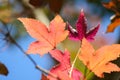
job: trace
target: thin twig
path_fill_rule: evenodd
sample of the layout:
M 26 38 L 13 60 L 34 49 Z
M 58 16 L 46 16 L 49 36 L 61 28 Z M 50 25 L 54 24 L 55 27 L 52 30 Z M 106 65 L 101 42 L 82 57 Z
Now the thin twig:
M 78 56 L 80 52 L 80 47 L 77 53 L 73 62 L 70 70 L 69 75 L 71 77 L 74 66 Z
M 48 74 L 52 77 L 57 79 L 58 77 L 49 71 L 45 69 L 44 69 L 38 65 L 37 64 L 31 56 L 27 54 L 19 44 L 10 36 L 9 35 L 9 39 L 19 48 L 22 52 L 23 53 L 27 56 L 30 61 L 34 64 L 36 69 L 39 69 L 37 70 L 44 72 L 42 73 Z
M 38 65 L 36 65 L 36 68 L 40 70 L 46 74 L 48 74 L 52 77 L 57 79 L 58 77 L 49 71 L 45 69 L 44 69 Z
M 86 78 L 85 76 L 86 80 L 92 73 L 92 71 L 90 71 L 86 74 Z
M 87 67 L 85 67 L 84 72 L 84 77 L 86 77 L 87 71 L 88 70 Z

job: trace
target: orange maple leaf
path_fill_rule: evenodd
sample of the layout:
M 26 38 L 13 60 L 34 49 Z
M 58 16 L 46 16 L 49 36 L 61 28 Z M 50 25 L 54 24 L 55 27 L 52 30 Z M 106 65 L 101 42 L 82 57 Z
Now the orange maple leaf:
M 99 77 L 104 77 L 103 73 L 105 73 L 103 72 L 109 73 L 113 71 L 120 71 L 120 68 L 116 65 L 111 62 L 109 62 L 118 58 L 120 54 L 120 46 L 119 44 L 115 44 L 107 46 L 104 46 L 99 49 L 95 51 L 95 50 L 89 42 L 84 38 L 82 41 L 81 49 L 81 53 L 79 55 L 79 59 L 83 61 L 83 62 L 88 68 L 89 69 L 93 72 L 95 72 L 93 73 Z
M 103 6 L 106 8 L 115 12 L 115 16 L 114 14 L 110 19 L 111 19 L 111 23 L 108 25 L 106 33 L 107 32 L 113 32 L 120 24 L 120 8 L 119 10 L 120 6 L 120 0 L 111 0 L 107 3 L 103 3 Z
M 24 25 L 24 26 L 28 32 L 33 38 L 37 39 L 37 41 L 33 42 L 29 47 L 28 51 L 26 52 L 31 53 L 37 53 L 41 55 L 42 55 L 55 48 L 57 44 L 64 40 L 67 36 L 68 35 L 68 31 L 66 30 L 64 30 L 66 25 L 63 21 L 63 20 L 58 14 L 50 23 L 49 28 L 46 27 L 43 23 L 39 21 L 34 19 L 24 18 L 18 18 L 18 20 L 20 20 Z
M 113 19 L 115 20 L 113 21 L 108 25 L 106 33 L 107 32 L 113 32 L 115 29 L 116 28 L 120 25 L 120 18 L 115 18 L 117 19 Z

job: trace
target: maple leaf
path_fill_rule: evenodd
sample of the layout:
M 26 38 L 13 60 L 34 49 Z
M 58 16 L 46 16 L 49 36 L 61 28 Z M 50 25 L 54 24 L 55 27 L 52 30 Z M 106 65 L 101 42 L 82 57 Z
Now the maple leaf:
M 104 77 L 103 73 L 106 72 L 104 73 L 109 73 L 113 71 L 120 71 L 120 68 L 116 65 L 111 62 L 109 62 L 118 58 L 120 54 L 120 46 L 119 44 L 115 44 L 107 46 L 104 46 L 99 49 L 95 51 L 95 50 L 89 42 L 84 38 L 82 41 L 81 52 L 79 55 L 79 59 L 83 61 L 83 62 L 92 72 L 99 77 Z
M 70 67 L 71 67 L 70 62 L 70 54 L 66 49 L 64 53 L 58 50 L 52 50 L 51 52 L 50 50 L 50 55 L 56 60 L 60 63 L 59 64 L 52 68 L 55 68 L 53 70 L 57 69 L 60 70 L 65 71 L 69 71 Z M 59 67 L 59 68 L 58 69 L 58 67 Z
M 50 55 L 56 60 L 60 63 L 59 64 L 52 67 L 53 68 L 49 71 L 53 73 L 54 73 L 58 76 L 59 76 L 59 72 L 61 72 L 65 74 L 66 75 L 68 75 L 65 77 L 69 76 L 69 72 L 71 68 L 70 59 L 70 54 L 66 49 L 64 53 L 58 50 L 52 50 L 51 52 L 50 50 Z M 82 73 L 76 69 L 74 68 L 72 72 L 72 76 L 73 80 L 80 80 L 80 78 L 82 75 Z M 52 78 L 53 77 L 48 76 L 50 80 L 57 80 Z
M 88 40 L 94 40 L 94 37 L 98 31 L 98 30 L 100 26 L 99 24 L 95 27 L 87 32 L 87 29 L 86 18 L 85 18 L 83 10 L 81 10 L 81 12 L 76 24 L 76 30 L 71 27 L 69 23 L 68 25 L 68 29 L 70 33 L 69 34 L 69 38 L 73 40 L 77 40 L 75 41 L 80 40 L 82 40 L 84 37 Z
M 67 38 L 68 32 L 67 30 L 63 30 L 65 29 L 65 25 L 66 25 L 63 21 L 61 17 L 58 15 L 50 22 L 49 28 L 47 28 L 44 24 L 39 21 L 34 19 L 24 18 L 18 18 L 18 20 L 19 20 L 23 23 L 25 28 L 26 28 L 28 32 L 33 38 L 37 39 L 38 40 L 32 43 L 31 44 L 29 47 L 28 51 L 26 52 L 31 53 L 37 53 L 41 55 L 42 55 L 55 48 L 57 44 L 64 40 L 65 40 L 66 36 Z
M 72 72 L 72 78 L 75 80 L 80 80 L 83 76 L 81 72 L 74 68 Z
M 107 32 L 113 32 L 115 29 L 116 28 L 120 25 L 120 0 L 111 0 L 111 1 L 107 3 L 103 3 L 103 6 L 106 8 L 111 10 L 115 12 L 115 16 L 114 14 L 111 18 L 111 23 L 108 25 L 106 33 Z

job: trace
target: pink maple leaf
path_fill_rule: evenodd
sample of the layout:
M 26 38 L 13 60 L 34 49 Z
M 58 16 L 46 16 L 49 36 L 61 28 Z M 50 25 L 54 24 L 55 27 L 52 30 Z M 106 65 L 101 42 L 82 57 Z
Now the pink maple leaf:
M 52 67 L 53 68 L 49 71 L 55 74 L 59 77 L 59 72 L 61 72 L 68 76 L 69 76 L 69 72 L 71 68 L 70 59 L 70 54 L 66 49 L 64 53 L 59 50 L 52 50 L 51 52 L 50 50 L 50 55 L 56 60 L 60 63 L 59 64 Z M 71 78 L 74 80 L 80 80 L 80 77 L 82 77 L 82 73 L 78 70 L 74 68 L 72 72 L 72 74 Z M 49 76 L 47 77 L 51 80 L 58 80 Z

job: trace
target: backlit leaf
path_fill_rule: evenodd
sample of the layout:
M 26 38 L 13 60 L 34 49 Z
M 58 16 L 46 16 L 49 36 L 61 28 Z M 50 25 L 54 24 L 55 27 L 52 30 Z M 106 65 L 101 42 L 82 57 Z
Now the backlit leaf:
M 87 30 L 86 18 L 85 18 L 83 10 L 81 10 L 81 12 L 76 24 L 76 30 L 71 27 L 69 23 L 68 25 L 68 29 L 70 33 L 69 34 L 69 38 L 73 40 L 82 40 L 84 37 L 88 40 L 94 40 L 94 37 L 98 31 L 98 30 L 100 26 L 99 24 L 95 27 L 92 29 L 88 31 Z
M 93 72 L 95 72 L 93 73 L 99 77 L 104 77 L 103 73 L 106 72 L 104 73 L 109 73 L 115 71 L 120 71 L 120 68 L 116 65 L 109 61 L 112 61 L 118 58 L 120 54 L 120 46 L 119 44 L 115 44 L 107 46 L 104 46 L 97 50 L 95 50 L 89 42 L 84 38 L 82 41 L 81 52 L 79 55 L 79 59 Z
M 59 72 L 62 72 L 62 74 L 64 74 L 63 76 L 65 76 L 65 74 L 67 79 L 69 78 L 67 76 L 69 76 L 69 73 L 71 68 L 71 64 L 70 64 L 70 53 L 66 49 L 64 53 L 58 50 L 52 50 L 52 51 L 50 51 L 50 55 L 56 60 L 60 63 L 52 67 L 52 69 L 49 71 L 55 74 L 58 76 L 60 75 Z M 82 77 L 82 73 L 79 71 L 77 69 L 73 68 L 73 71 L 72 71 L 72 77 L 71 77 L 73 80 L 80 80 L 81 77 Z M 54 79 L 51 76 L 48 76 L 50 80 L 56 80 L 56 79 Z M 62 75 L 61 76 L 62 76 Z
M 65 40 L 66 36 L 67 38 L 68 32 L 67 30 L 63 30 L 65 29 L 65 25 L 66 25 L 63 21 L 61 17 L 58 15 L 50 22 L 49 28 L 47 28 L 44 24 L 39 21 L 34 19 L 24 18 L 18 18 L 24 25 L 24 26 L 28 32 L 33 38 L 37 39 L 38 40 L 32 43 L 31 44 L 29 47 L 28 51 L 26 52 L 31 53 L 37 53 L 41 55 L 45 54 L 46 53 L 55 48 L 57 44 L 64 40 Z

